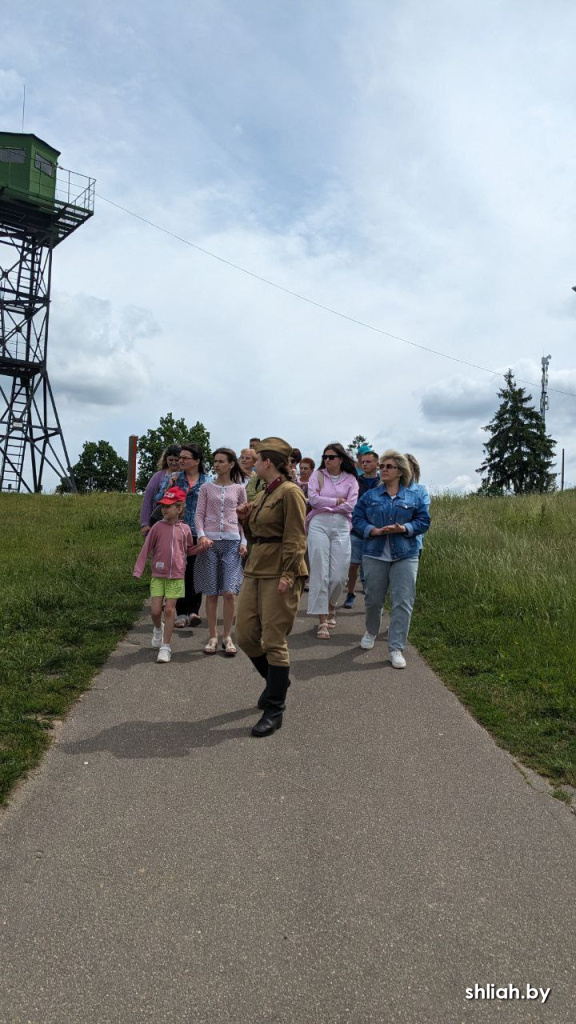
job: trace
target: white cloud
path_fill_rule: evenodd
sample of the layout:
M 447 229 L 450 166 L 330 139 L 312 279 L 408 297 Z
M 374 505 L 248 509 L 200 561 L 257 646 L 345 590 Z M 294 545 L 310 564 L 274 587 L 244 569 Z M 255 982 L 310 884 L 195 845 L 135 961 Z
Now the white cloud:
M 444 487 L 439 488 L 440 493 L 466 494 L 475 491 L 479 486 L 478 482 L 473 480 L 469 475 L 458 475 Z
M 276 5 L 239 5 L 229 0 L 168 3 L 160 20 L 149 0 L 73 9 L 59 0 L 32 24 L 15 4 L 0 39 L 0 80 L 13 126 L 19 124 L 20 79 L 28 84 L 28 127 L 61 149 L 63 164 L 97 177 L 97 192 L 255 273 L 385 331 L 474 364 L 539 381 L 541 351 L 552 352 L 550 382 L 576 393 L 573 365 L 576 298 L 571 291 L 576 143 L 570 133 L 576 78 L 570 41 L 576 30 L 576 11 L 555 0 L 544 9 L 515 0 L 508 6 L 425 1 L 294 4 L 289 15 Z M 80 438 L 79 425 L 122 446 L 127 432 L 146 430 L 167 411 L 206 423 L 215 442 L 241 446 L 252 433 L 278 432 L 314 456 L 326 442 L 363 433 L 374 442 L 420 453 L 427 481 L 474 480 L 485 437 L 481 429 L 497 408 L 498 379 L 335 317 L 248 277 L 97 200 L 95 217 L 55 251 L 49 366 L 68 437 Z M 550 394 L 549 429 L 568 450 L 576 450 L 576 399 Z
M 15 69 L 11 68 L 5 69 L 0 68 L 0 103 L 15 104 L 19 97 L 21 106 L 23 101 L 23 87 L 24 83 L 22 78 Z M 15 125 L 12 130 L 16 130 Z M 6 127 L 2 130 L 8 130 Z
M 59 393 L 74 401 L 109 407 L 118 406 L 122 408 L 147 396 L 150 384 L 145 355 L 150 339 L 157 337 L 160 330 L 149 310 L 128 306 L 121 308 L 116 315 L 110 302 L 87 295 L 56 294 L 50 334 L 50 348 L 52 357 L 51 374 L 52 384 Z
M 504 383 L 502 378 L 488 376 L 473 380 L 459 375 L 437 382 L 423 389 L 421 400 L 423 415 L 430 420 L 468 420 L 485 425 L 492 417 L 498 405 L 497 390 Z

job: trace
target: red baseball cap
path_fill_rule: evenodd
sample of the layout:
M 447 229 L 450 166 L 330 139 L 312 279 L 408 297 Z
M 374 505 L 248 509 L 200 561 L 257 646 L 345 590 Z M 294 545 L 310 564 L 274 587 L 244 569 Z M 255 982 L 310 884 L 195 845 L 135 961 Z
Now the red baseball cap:
M 180 488 L 174 487 L 165 492 L 164 497 L 160 499 L 158 503 L 161 504 L 171 505 L 175 503 L 184 503 L 186 500 L 186 493 Z

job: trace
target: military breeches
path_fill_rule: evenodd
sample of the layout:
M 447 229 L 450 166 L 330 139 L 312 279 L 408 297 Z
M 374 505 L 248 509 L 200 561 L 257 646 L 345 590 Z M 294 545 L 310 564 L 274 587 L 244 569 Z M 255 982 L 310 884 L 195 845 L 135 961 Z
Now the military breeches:
M 286 666 L 290 664 L 287 638 L 291 631 L 298 611 L 304 578 L 299 577 L 291 589 L 285 593 L 278 593 L 279 578 L 258 578 L 245 576 L 238 599 L 236 617 L 236 639 L 242 650 L 250 657 L 257 657 L 265 653 L 271 665 Z

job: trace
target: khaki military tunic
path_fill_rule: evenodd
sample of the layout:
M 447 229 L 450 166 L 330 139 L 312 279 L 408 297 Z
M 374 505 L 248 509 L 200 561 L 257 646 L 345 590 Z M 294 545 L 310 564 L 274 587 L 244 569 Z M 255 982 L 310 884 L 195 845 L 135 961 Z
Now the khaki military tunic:
M 305 522 L 306 514 L 306 502 L 301 490 L 296 484 L 285 481 L 268 494 L 265 490 L 256 495 L 252 510 L 244 527 L 247 538 L 253 543 L 244 571 L 246 576 L 263 578 L 274 577 L 284 579 L 291 587 L 298 577 L 309 575 L 305 560 L 306 542 Z M 277 538 L 276 542 L 258 543 L 258 539 Z
M 291 631 L 297 614 L 304 581 L 308 573 L 305 560 L 306 542 L 305 522 L 306 503 L 300 487 L 286 480 L 270 493 L 263 491 L 257 495 L 248 519 L 243 525 L 247 539 L 252 542 L 244 573 L 244 580 L 238 600 L 236 630 L 237 642 L 249 657 L 257 657 L 265 653 L 271 665 L 289 665 L 287 637 Z M 290 587 L 286 593 L 278 593 L 278 580 L 284 580 Z M 268 543 L 258 543 L 259 539 L 276 538 Z

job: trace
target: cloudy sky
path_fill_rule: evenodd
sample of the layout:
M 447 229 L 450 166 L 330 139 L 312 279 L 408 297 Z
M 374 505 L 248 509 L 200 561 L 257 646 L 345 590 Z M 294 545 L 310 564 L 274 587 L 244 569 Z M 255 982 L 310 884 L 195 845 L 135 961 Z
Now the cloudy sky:
M 54 258 L 49 367 L 72 462 L 86 440 L 107 439 L 124 455 L 129 433 L 142 433 L 167 412 L 206 424 L 214 444 L 241 448 L 251 435 L 279 434 L 316 457 L 325 443 L 365 434 L 378 450 L 390 445 L 419 455 L 425 481 L 436 488 L 478 487 L 485 425 L 498 407 L 499 374 L 511 367 L 538 404 L 542 355 L 551 355 L 548 430 L 566 452 L 568 480 L 576 484 L 576 230 L 576 61 L 576 5 L 570 0 L 166 0 L 94 0 L 90 5 L 20 0 L 4 15 L 0 43 L 1 129 L 21 131 L 23 84 L 26 88 L 26 127 L 61 151 L 61 165 L 97 178 L 96 216 L 56 250 Z M 268 285 L 117 209 L 108 200 L 262 278 L 378 329 L 370 330 Z

